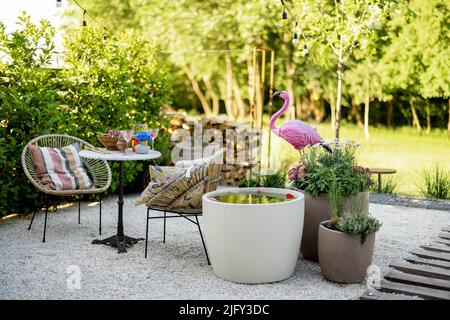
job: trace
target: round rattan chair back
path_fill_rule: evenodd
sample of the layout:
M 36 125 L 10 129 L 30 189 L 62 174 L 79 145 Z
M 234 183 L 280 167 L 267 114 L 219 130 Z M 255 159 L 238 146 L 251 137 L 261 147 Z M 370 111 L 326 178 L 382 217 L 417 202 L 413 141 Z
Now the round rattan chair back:
M 24 148 L 22 154 L 22 167 L 27 177 L 34 186 L 39 190 L 44 193 L 63 196 L 66 195 L 71 195 L 101 193 L 105 191 L 109 188 L 111 181 L 111 171 L 107 162 L 103 160 L 87 159 L 81 158 L 84 165 L 90 175 L 91 175 L 94 187 L 90 189 L 68 190 L 54 190 L 46 188 L 41 184 L 37 176 L 29 148 L 30 145 L 36 145 L 42 147 L 61 148 L 73 144 L 78 144 L 82 150 L 85 146 L 93 149 L 93 146 L 84 140 L 68 135 L 51 134 L 37 137 L 31 140 Z

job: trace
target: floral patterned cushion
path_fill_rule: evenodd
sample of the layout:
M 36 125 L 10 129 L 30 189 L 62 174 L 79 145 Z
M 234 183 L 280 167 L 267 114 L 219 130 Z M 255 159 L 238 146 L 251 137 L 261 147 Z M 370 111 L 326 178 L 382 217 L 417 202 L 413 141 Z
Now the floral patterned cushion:
M 135 205 L 144 204 L 148 207 L 168 208 L 168 210 L 185 209 L 197 209 L 201 208 L 201 197 L 204 192 L 205 186 L 205 181 L 208 171 L 208 165 L 203 164 L 190 167 L 190 177 L 186 175 L 186 168 L 166 167 L 166 172 L 171 172 L 172 174 L 168 176 L 154 170 L 154 168 L 151 168 L 150 175 L 152 180 L 142 194 Z
M 171 167 L 149 166 L 150 182 L 146 188 L 142 193 L 140 197 L 136 202 L 135 205 L 140 205 L 149 203 L 154 197 L 161 193 L 161 191 L 169 186 L 176 181 L 185 174 L 186 170 L 183 168 Z

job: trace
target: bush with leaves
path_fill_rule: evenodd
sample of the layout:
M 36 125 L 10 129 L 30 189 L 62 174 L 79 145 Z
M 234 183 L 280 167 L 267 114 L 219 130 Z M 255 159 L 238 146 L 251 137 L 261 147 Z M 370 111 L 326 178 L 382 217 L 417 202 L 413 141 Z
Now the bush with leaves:
M 27 213 L 39 208 L 41 204 L 37 190 L 28 183 L 21 167 L 21 152 L 28 141 L 37 136 L 51 133 L 68 134 L 78 137 L 96 145 L 100 145 L 95 136 L 95 132 L 105 132 L 109 129 L 128 128 L 135 123 L 146 123 L 152 127 L 165 128 L 168 122 L 162 110 L 163 105 L 170 102 L 171 91 L 165 68 L 156 55 L 156 47 L 136 34 L 130 33 L 121 33 L 103 39 L 103 30 L 87 27 L 69 32 L 65 40 L 64 69 L 58 70 L 49 68 L 54 50 L 54 30 L 46 20 L 37 25 L 33 24 L 24 13 L 19 19 L 20 28 L 10 33 L 6 32 L 4 26 L 0 26 L 0 54 L 3 58 L 0 63 L 0 158 L 0 180 L 2 184 L 0 191 L 0 215 L 12 212 Z M 143 171 L 144 164 L 131 162 L 124 165 L 125 186 L 132 186 L 138 182 Z M 155 144 L 167 161 L 169 143 L 166 135 L 163 131 Z M 111 190 L 115 189 L 118 183 L 116 172 L 113 167 L 113 181 Z
M 277 172 L 262 174 L 256 172 L 252 173 L 252 177 L 244 179 L 239 182 L 239 187 L 256 187 L 279 188 L 284 188 L 286 183 L 286 177 L 284 173 L 277 171 Z

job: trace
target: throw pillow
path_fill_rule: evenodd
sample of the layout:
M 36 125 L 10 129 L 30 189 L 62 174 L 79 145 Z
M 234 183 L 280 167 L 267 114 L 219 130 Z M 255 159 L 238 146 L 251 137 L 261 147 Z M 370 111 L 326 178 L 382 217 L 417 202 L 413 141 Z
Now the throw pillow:
M 41 184 L 46 188 L 57 190 L 66 190 L 89 189 L 93 187 L 93 184 L 84 168 L 81 160 L 79 156 L 79 147 L 76 143 L 62 148 L 40 147 L 36 145 L 30 145 L 30 151 L 37 176 Z

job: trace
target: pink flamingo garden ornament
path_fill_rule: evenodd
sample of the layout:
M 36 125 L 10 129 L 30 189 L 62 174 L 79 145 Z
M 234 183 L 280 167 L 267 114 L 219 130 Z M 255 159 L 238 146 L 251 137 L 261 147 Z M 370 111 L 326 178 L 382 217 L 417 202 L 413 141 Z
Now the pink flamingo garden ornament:
M 299 120 L 291 120 L 284 123 L 278 128 L 275 124 L 276 120 L 288 109 L 290 100 L 289 94 L 285 91 L 276 91 L 273 95 L 273 97 L 279 97 L 284 100 L 284 104 L 282 108 L 271 117 L 270 124 L 270 128 L 272 132 L 292 145 L 295 149 L 300 151 L 307 146 L 317 144 L 321 144 L 326 150 L 331 152 L 331 148 L 325 144 L 322 138 L 311 125 Z

